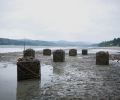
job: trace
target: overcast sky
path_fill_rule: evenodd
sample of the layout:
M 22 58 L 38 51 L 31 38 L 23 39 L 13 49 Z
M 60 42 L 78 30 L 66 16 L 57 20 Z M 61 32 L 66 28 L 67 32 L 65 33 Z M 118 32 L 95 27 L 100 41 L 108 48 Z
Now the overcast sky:
M 50 40 L 59 40 L 76 41 L 97 42 L 108 40 L 112 39 L 116 37 L 120 37 L 120 0 L 0 0 L 0 37 L 18 39 L 27 38 L 31 39 Z

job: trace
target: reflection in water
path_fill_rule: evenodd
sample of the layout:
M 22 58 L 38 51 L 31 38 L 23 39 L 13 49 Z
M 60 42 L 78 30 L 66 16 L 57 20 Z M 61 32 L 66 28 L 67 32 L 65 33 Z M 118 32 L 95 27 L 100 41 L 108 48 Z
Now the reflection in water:
M 51 82 L 53 74 L 53 67 L 52 66 L 43 64 L 42 66 L 41 64 L 41 80 L 32 80 L 22 81 L 17 83 L 17 100 L 29 100 L 36 99 L 40 98 L 40 88 L 43 88 L 41 87 L 48 85 L 46 84 L 51 84 Z
M 40 93 L 40 87 L 39 89 L 40 85 L 40 81 L 38 80 L 28 80 L 26 81 L 22 81 L 17 83 L 17 91 L 16 95 L 17 93 L 16 100 L 29 100 L 36 99 L 36 96 L 37 98 Z
M 54 63 L 52 64 L 53 68 L 53 73 L 58 75 L 62 75 L 64 72 L 64 68 L 66 65 L 66 63 L 65 62 L 61 63 L 62 62 L 56 62 L 58 63 Z
M 17 85 L 16 87 L 17 81 L 17 77 L 16 76 L 17 72 L 16 65 L 12 64 L 13 63 L 4 62 L 0 62 L 0 100 L 15 100 L 16 98 L 16 89 Z
M 17 82 L 17 68 L 16 64 L 13 64 L 9 62 L 0 62 L 0 100 L 27 100 L 36 99 L 39 95 L 40 97 L 40 88 L 45 87 L 48 85 L 52 85 L 53 79 L 54 81 L 54 76 L 57 75 L 62 75 L 64 72 L 64 68 L 66 65 L 66 63 L 54 63 L 54 61 L 51 67 L 51 65 L 47 65 L 43 64 L 41 66 L 41 80 L 29 80 L 25 81 Z
M 54 66 L 42 64 L 41 67 L 41 81 L 39 80 L 34 80 L 22 81 L 17 83 L 17 100 L 27 100 L 36 99 L 40 98 L 40 92 L 42 87 L 46 87 L 47 85 L 51 85 L 53 81 L 52 82 L 54 75 L 58 74 L 56 75 L 60 75 L 64 73 L 64 68 L 65 64 L 63 63 L 55 63 L 53 64 Z
M 52 79 L 53 73 L 53 67 L 51 65 L 47 65 L 43 64 L 42 66 L 41 64 L 41 87 L 43 87 L 43 86 L 48 84 L 49 83 L 50 84 Z

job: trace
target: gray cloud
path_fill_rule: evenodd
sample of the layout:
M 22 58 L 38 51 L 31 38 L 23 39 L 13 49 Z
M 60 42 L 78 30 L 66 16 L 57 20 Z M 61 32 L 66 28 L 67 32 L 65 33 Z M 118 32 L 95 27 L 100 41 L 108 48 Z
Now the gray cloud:
M 33 0 L 1 0 L 0 3 L 0 37 L 15 38 L 29 38 L 33 39 L 52 40 L 62 40 L 79 41 L 83 41 L 98 42 L 100 41 L 113 39 L 115 37 L 120 37 L 120 27 L 119 29 L 120 23 L 120 10 L 119 12 L 120 6 L 119 8 L 120 1 L 118 0 Z

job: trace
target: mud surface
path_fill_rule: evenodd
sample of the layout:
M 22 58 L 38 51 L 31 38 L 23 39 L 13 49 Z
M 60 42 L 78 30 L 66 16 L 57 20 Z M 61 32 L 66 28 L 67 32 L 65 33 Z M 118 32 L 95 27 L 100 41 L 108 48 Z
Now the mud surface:
M 110 60 L 110 64 L 106 66 L 100 66 L 95 64 L 95 54 L 90 54 L 86 56 L 81 56 L 83 55 L 79 54 L 75 57 L 70 57 L 67 53 L 66 56 L 65 62 L 61 63 L 54 63 L 52 60 L 52 56 L 43 56 L 41 52 L 37 52 L 36 54 L 36 58 L 38 58 L 41 62 L 42 71 L 40 72 L 42 73 L 41 80 L 32 80 L 17 82 L 15 82 L 17 87 L 13 87 L 13 88 L 17 88 L 16 90 L 16 94 L 12 94 L 16 96 L 16 100 L 120 100 L 120 62 Z M 7 62 L 11 62 L 15 65 L 16 64 L 16 60 L 17 58 L 22 56 L 22 53 L 12 53 L 6 54 L 8 53 L 0 54 L 0 62 Z M 8 63 L 8 67 L 9 67 L 9 63 Z

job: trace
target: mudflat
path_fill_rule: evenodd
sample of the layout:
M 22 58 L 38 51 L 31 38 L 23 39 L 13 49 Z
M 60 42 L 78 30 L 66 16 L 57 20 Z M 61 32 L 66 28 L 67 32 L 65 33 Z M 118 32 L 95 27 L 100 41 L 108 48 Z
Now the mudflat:
M 12 94 L 15 95 L 15 100 L 119 100 L 120 98 L 120 62 L 110 60 L 110 64 L 105 66 L 101 65 L 96 65 L 96 55 L 92 53 L 84 56 L 80 54 L 74 57 L 69 56 L 66 52 L 65 62 L 53 62 L 53 58 L 51 54 L 51 56 L 43 56 L 42 52 L 40 51 L 41 52 L 36 52 L 36 58 L 40 60 L 41 62 L 42 73 L 41 80 L 30 80 L 18 82 L 17 81 L 17 84 L 15 79 L 16 87 L 12 87 L 16 89 L 16 94 Z M 10 64 L 5 62 L 10 62 L 14 64 L 15 66 L 14 68 L 16 68 L 16 61 L 19 57 L 22 57 L 22 52 L 15 52 L 13 53 L 1 53 L 0 56 L 0 62 L 2 62 L 7 63 L 6 68 L 8 68 Z M 5 66 L 1 66 L 0 69 L 1 70 Z M 2 90 L 0 90 L 0 93 L 2 93 Z M 2 98 L 4 98 L 3 95 Z M 16 77 L 16 72 L 15 75 Z M 0 97 L 1 99 L 1 94 Z

